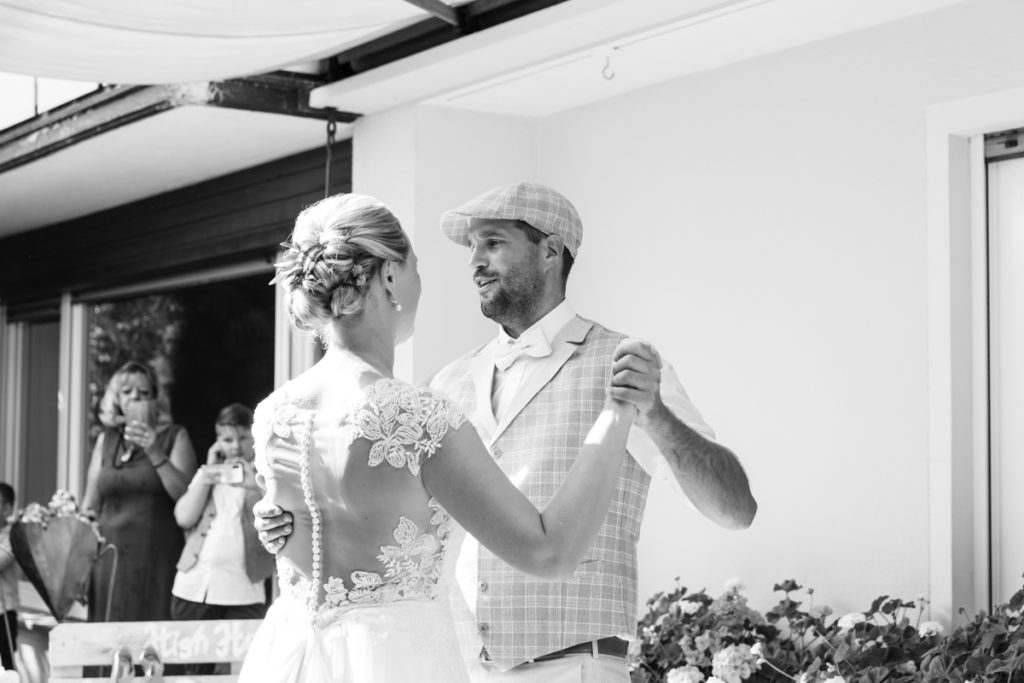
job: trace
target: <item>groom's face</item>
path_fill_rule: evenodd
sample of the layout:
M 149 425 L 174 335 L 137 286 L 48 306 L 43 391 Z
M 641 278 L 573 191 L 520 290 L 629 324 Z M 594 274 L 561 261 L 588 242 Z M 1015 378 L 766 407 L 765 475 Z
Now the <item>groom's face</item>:
M 545 280 L 541 264 L 541 245 L 532 242 L 524 231 L 513 221 L 482 220 L 472 219 L 469 235 L 473 280 L 480 298 L 481 310 L 485 316 L 503 325 L 529 320 L 537 303 L 543 295 Z

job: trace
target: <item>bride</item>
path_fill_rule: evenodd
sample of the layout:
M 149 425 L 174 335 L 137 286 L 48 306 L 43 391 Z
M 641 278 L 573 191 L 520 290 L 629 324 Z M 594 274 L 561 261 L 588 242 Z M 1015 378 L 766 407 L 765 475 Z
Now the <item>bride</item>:
M 455 683 L 468 680 L 457 644 L 449 600 L 460 539 L 465 530 L 512 567 L 544 578 L 568 579 L 589 548 L 609 509 L 635 407 L 608 399 L 563 484 L 540 513 L 497 467 L 466 417 L 445 396 L 393 379 L 394 346 L 410 337 L 421 289 L 415 252 L 395 216 L 380 202 L 366 195 L 332 195 L 301 212 L 275 279 L 285 286 L 292 323 L 321 337 L 328 348 L 321 362 L 262 401 L 255 413 L 256 468 L 269 500 L 294 514 L 294 532 L 277 559 L 281 593 L 255 636 L 239 677 L 240 683 Z

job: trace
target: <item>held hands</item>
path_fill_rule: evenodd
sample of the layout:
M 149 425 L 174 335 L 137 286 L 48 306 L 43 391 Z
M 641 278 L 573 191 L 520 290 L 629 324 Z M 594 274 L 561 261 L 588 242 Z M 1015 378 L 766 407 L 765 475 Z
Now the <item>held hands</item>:
M 626 338 L 619 343 L 613 355 L 612 376 L 609 398 L 634 405 L 637 411 L 636 424 L 643 427 L 653 415 L 663 408 L 660 392 L 662 362 L 659 354 L 650 343 L 632 338 Z

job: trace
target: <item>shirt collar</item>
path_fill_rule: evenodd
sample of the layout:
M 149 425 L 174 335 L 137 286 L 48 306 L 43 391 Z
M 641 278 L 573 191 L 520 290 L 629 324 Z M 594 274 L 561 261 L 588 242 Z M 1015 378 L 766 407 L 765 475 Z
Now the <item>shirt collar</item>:
M 520 335 L 520 339 L 534 339 L 539 336 L 549 345 L 569 322 L 576 317 L 576 313 L 569 301 L 565 299 Z M 497 341 L 502 344 L 510 344 L 516 341 L 499 325 Z

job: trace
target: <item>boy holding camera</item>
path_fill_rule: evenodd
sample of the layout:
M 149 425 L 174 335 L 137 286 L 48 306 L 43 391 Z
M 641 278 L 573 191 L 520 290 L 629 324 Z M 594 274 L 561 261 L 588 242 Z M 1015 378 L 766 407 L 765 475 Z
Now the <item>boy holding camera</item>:
M 263 495 L 256 483 L 253 461 L 252 410 L 236 402 L 222 409 L 216 421 L 217 440 L 208 451 L 206 465 L 200 467 L 183 496 L 178 500 L 174 511 L 177 522 L 186 532 L 185 546 L 178 564 L 172 591 L 172 618 L 179 620 L 233 619 L 263 618 L 267 609 L 264 582 L 274 571 L 274 557 L 265 551 L 259 542 L 253 524 L 252 507 Z M 195 671 L 190 673 L 198 674 L 211 672 Z

